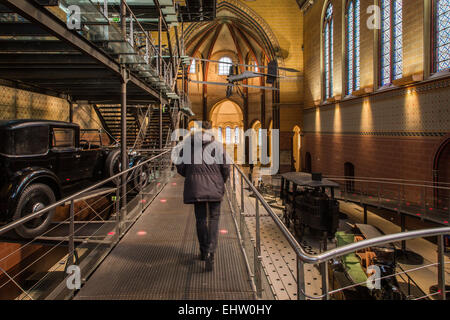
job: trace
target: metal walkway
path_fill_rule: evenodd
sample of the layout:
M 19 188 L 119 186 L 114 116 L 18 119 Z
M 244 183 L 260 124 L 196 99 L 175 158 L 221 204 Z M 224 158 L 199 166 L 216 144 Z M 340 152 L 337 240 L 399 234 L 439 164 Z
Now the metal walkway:
M 222 204 L 219 239 L 215 262 L 215 270 L 211 272 L 204 272 L 204 262 L 198 259 L 199 251 L 196 235 L 193 205 L 183 205 L 183 178 L 178 176 L 172 179 L 140 218 L 98 268 L 76 296 L 75 299 L 169 299 L 173 300 L 190 299 L 210 300 L 214 299 L 233 300 L 254 299 L 254 295 L 244 259 L 227 199 Z

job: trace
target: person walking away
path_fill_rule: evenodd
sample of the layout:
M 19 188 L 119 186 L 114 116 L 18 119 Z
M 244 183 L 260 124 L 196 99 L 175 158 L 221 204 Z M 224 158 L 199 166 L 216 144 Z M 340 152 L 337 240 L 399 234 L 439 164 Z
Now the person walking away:
M 225 189 L 225 184 L 229 178 L 230 170 L 229 162 L 222 145 L 215 140 L 211 130 L 211 124 L 208 122 L 202 122 L 202 130 L 196 130 L 186 139 L 182 143 L 191 143 L 191 152 L 190 163 L 182 163 L 177 165 L 177 171 L 181 176 L 185 177 L 183 198 L 185 204 L 194 204 L 197 235 L 200 248 L 200 259 L 205 261 L 205 269 L 212 272 L 214 265 L 214 256 L 217 246 L 221 202 L 223 198 Z M 196 164 L 194 161 L 194 154 L 202 153 L 201 163 Z M 201 146 L 201 150 L 195 150 L 196 145 Z

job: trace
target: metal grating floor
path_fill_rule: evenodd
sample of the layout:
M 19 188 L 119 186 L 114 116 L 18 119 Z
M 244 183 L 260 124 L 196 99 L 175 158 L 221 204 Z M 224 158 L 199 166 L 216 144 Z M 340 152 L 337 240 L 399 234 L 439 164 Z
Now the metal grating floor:
M 219 239 L 215 262 L 215 270 L 211 272 L 204 272 L 204 262 L 198 259 L 199 251 L 196 235 L 193 205 L 184 205 L 182 197 L 184 179 L 178 176 L 172 179 L 140 218 L 108 256 L 80 290 L 74 299 L 140 299 L 177 300 L 188 299 L 211 300 L 239 300 L 254 299 L 249 276 L 241 250 L 227 199 L 222 202 Z

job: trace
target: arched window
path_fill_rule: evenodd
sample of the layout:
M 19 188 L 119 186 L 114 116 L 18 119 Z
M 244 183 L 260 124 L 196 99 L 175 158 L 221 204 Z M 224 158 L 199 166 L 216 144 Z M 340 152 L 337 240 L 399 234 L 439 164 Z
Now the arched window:
M 433 72 L 439 72 L 444 70 L 450 68 L 450 0 L 434 0 L 434 15 L 433 19 L 434 23 L 434 57 L 433 62 L 434 68 Z
M 231 144 L 231 129 L 228 125 L 225 130 L 225 136 L 226 134 L 225 140 L 226 144 Z
M 347 35 L 347 62 L 347 95 L 351 95 L 353 91 L 360 90 L 360 0 L 349 0 L 347 8 L 347 17 L 346 21 L 347 25 L 346 31 Z
M 333 7 L 331 3 L 327 6 L 324 22 L 324 33 L 323 37 L 324 59 L 324 96 L 325 100 L 333 96 Z
M 258 146 L 262 147 L 260 146 L 262 146 L 262 130 L 260 127 L 258 130 Z
M 306 152 L 305 155 L 305 165 L 304 172 L 308 173 L 312 173 L 312 157 L 310 152 Z
M 227 57 L 223 57 L 219 59 L 218 74 L 221 75 L 229 75 L 231 65 L 232 61 L 231 58 Z
M 387 85 L 392 83 L 392 81 L 402 77 L 403 67 L 403 4 L 403 0 L 381 0 L 381 57 L 380 66 L 381 86 Z
M 217 133 L 218 131 L 217 136 L 217 141 L 219 142 L 223 142 L 222 135 L 222 129 L 223 128 L 219 127 L 216 129 L 218 130 Z
M 196 67 L 196 61 L 197 60 L 193 59 L 192 60 L 189 71 L 190 74 L 195 74 L 197 72 Z
M 235 144 L 239 144 L 240 135 L 239 128 L 240 127 L 235 127 Z
M 346 192 L 354 192 L 354 187 L 355 185 L 354 181 L 355 173 L 355 169 L 354 165 L 350 162 L 346 162 L 344 165 L 344 172 L 346 183 L 345 181 Z

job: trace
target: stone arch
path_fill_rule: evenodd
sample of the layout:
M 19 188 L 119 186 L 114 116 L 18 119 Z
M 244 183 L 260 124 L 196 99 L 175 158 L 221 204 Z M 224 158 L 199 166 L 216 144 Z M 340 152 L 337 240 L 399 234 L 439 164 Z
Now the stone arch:
M 261 121 L 258 119 L 254 119 L 251 123 L 249 127 L 255 130 L 259 129 L 260 127 L 261 129 Z
M 224 99 L 214 104 L 210 111 L 208 118 L 211 122 L 214 127 L 222 126 L 220 127 L 232 126 L 233 128 L 237 126 L 243 129 L 244 125 L 243 112 L 241 106 L 234 101 L 230 99 Z M 221 119 L 219 121 L 219 115 Z
M 448 165 L 450 162 L 450 137 L 446 137 L 446 138 L 440 145 L 435 153 L 433 164 L 433 182 L 436 187 L 450 187 L 450 166 Z M 437 203 L 435 205 L 439 208 L 450 208 L 450 190 L 444 190 L 436 189 L 434 193 L 435 197 Z

